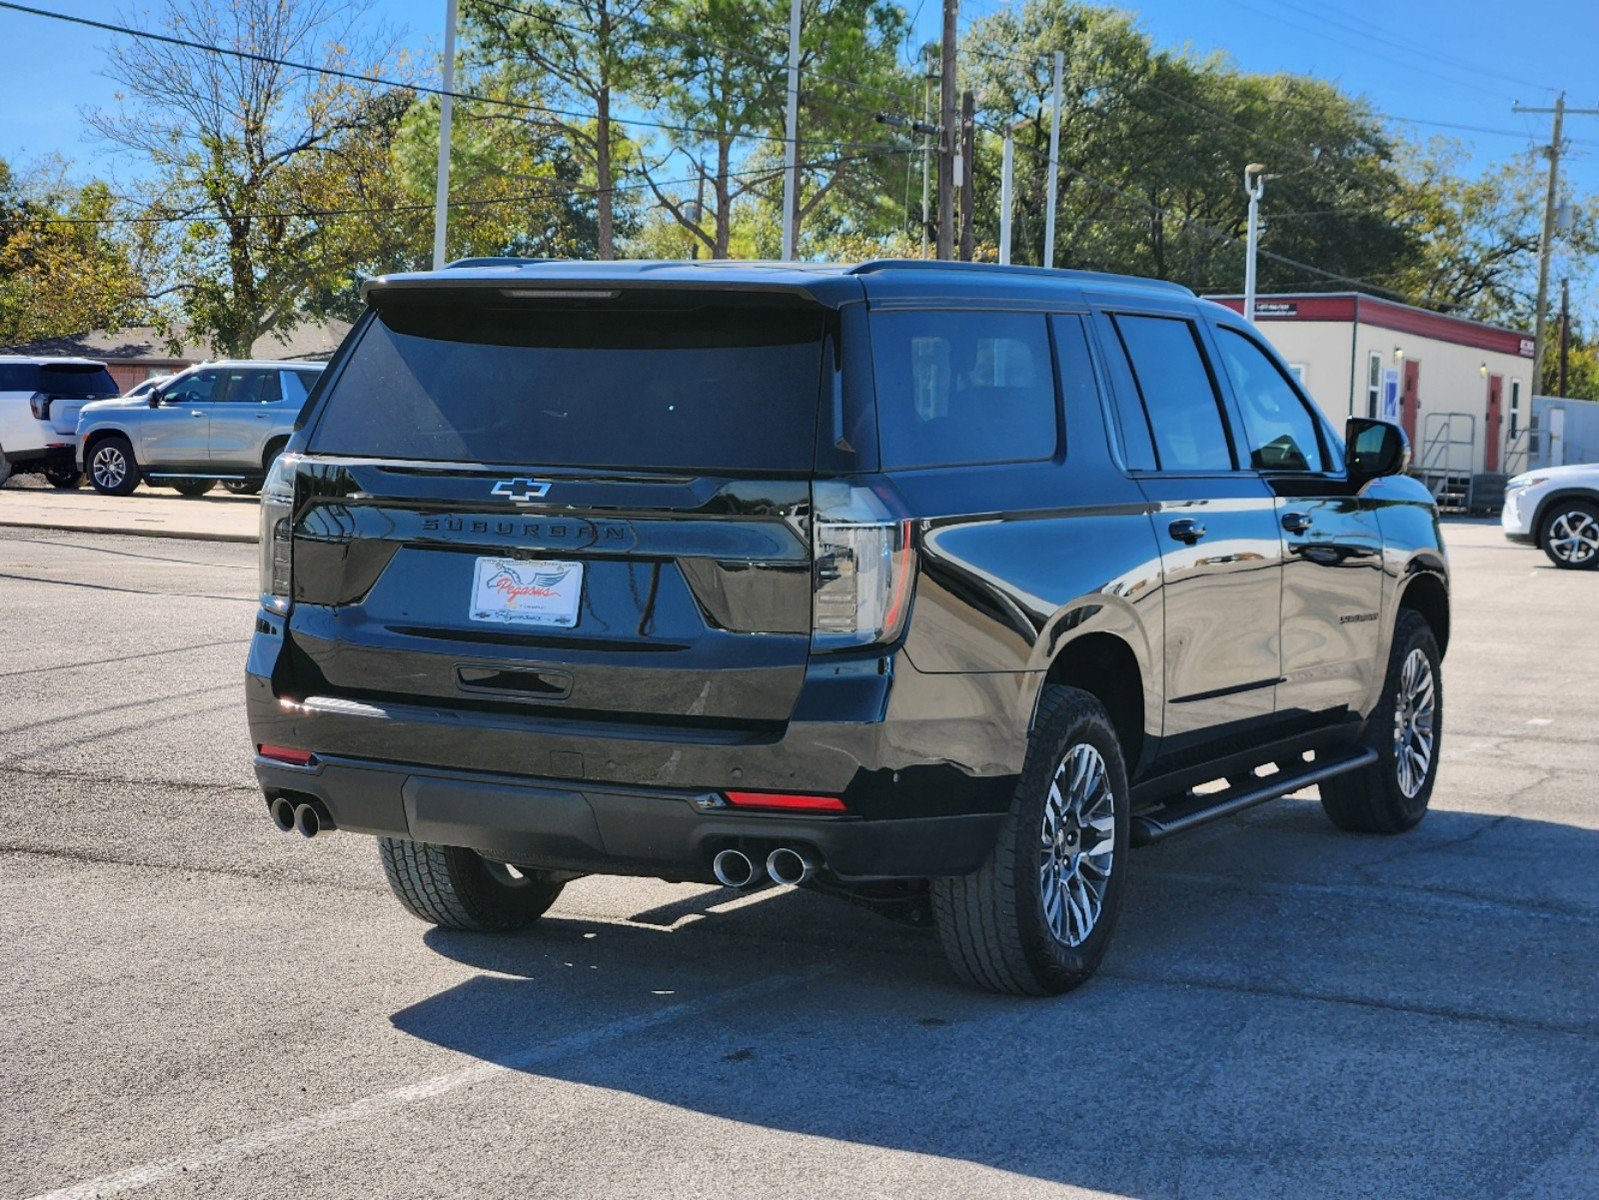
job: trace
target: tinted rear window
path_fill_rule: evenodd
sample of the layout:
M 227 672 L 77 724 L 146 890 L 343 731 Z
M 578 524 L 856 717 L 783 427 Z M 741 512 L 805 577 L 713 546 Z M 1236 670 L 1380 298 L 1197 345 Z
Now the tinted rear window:
M 696 471 L 808 471 L 814 461 L 823 325 L 821 312 L 734 308 L 561 310 L 533 307 L 424 304 L 412 301 L 379 311 L 365 329 L 327 398 L 309 444 L 314 452 L 422 460 Z
M 75 398 L 116 396 L 119 389 L 105 367 L 96 365 L 70 365 L 0 364 L 0 391 L 44 392 L 56 396 Z
M 1046 316 L 1027 312 L 878 312 L 872 315 L 872 345 L 882 459 L 885 468 L 973 465 L 1052 458 L 1058 445 L 1058 419 Z

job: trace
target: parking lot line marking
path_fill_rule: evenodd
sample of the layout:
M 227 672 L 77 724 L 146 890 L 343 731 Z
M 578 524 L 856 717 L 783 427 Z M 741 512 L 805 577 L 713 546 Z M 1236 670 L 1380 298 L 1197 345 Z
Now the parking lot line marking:
M 1534 718 L 1529 720 L 1525 723 L 1530 726 L 1547 726 L 1552 724 L 1552 719 L 1546 718 Z
M 255 1131 L 240 1134 L 181 1155 L 138 1166 L 35 1196 L 31 1200 L 89 1200 L 136 1191 L 182 1174 L 251 1157 L 278 1145 L 416 1104 L 482 1082 L 521 1071 L 657 1027 L 698 1016 L 733 1003 L 814 981 L 835 968 L 825 967 L 812 971 L 778 976 L 618 1020 L 506 1056 L 495 1062 L 479 1061 L 465 1067 Z

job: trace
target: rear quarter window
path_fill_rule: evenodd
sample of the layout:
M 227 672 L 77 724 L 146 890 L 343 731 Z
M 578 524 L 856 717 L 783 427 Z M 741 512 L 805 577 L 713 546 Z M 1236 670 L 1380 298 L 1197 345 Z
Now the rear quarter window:
M 1060 432 L 1046 315 L 1031 312 L 875 312 L 871 319 L 871 339 L 882 458 L 884 469 L 973 465 L 1044 460 L 1056 455 Z

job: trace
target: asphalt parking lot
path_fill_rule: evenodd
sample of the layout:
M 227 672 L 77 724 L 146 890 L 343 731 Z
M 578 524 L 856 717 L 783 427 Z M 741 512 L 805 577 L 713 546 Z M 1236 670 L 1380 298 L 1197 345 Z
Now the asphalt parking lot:
M 1399 840 L 1337 834 L 1312 798 L 1291 798 L 1136 854 L 1130 901 L 1101 977 L 1054 1002 L 988 997 L 953 983 L 932 937 L 810 893 L 772 890 L 741 897 L 699 886 L 607 879 L 577 882 L 534 933 L 501 939 L 430 931 L 390 899 L 371 840 L 340 834 L 310 842 L 274 829 L 253 786 L 241 703 L 243 650 L 255 602 L 253 546 L 0 528 L 0 948 L 10 985 L 0 991 L 0 1194 L 212 1196 L 658 1196 L 1595 1197 L 1599 1192 L 1599 646 L 1593 632 L 1599 576 L 1554 571 L 1538 552 L 1505 544 L 1495 525 L 1459 522 L 1446 529 L 1457 578 L 1441 775 L 1428 821 Z

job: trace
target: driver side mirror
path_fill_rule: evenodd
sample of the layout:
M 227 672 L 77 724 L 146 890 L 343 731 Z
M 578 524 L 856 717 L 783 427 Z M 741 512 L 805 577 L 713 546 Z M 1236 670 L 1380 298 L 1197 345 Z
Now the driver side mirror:
M 1411 450 L 1407 435 L 1399 425 L 1381 420 L 1353 417 L 1346 423 L 1346 461 L 1351 482 L 1359 488 L 1374 479 L 1406 473 L 1410 463 Z
M 163 394 L 161 388 L 151 388 L 146 394 L 147 403 L 150 408 L 156 408 L 160 406 L 163 398 Z

